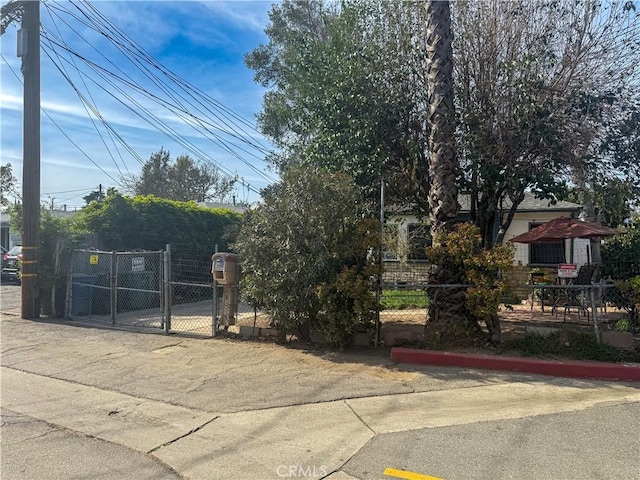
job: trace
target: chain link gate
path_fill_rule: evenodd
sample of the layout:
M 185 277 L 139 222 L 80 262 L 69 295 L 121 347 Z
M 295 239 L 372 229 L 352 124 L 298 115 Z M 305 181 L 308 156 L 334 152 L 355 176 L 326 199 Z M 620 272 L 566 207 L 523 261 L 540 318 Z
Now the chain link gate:
M 162 329 L 164 325 L 163 251 L 108 252 L 93 250 L 78 250 L 73 253 L 66 298 L 66 318 L 79 320 L 83 319 L 111 325 L 145 327 Z
M 66 298 L 66 318 L 98 322 L 106 325 L 156 328 L 173 333 L 210 337 L 215 335 L 217 328 L 235 324 L 238 317 L 239 284 L 220 286 L 214 289 L 212 273 L 212 252 L 205 250 L 195 250 L 178 244 L 166 246 L 166 251 L 111 252 L 92 250 L 79 250 L 73 253 Z M 224 288 L 232 291 L 233 295 L 224 295 Z M 251 312 L 245 307 L 242 311 L 245 316 Z

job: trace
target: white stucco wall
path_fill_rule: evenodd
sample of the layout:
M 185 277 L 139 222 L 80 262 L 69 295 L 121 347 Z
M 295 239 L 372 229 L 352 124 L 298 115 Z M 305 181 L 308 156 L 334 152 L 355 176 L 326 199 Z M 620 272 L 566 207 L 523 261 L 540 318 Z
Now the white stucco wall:
M 517 212 L 512 222 L 505 235 L 504 240 L 505 243 L 516 236 L 529 231 L 531 223 L 545 223 L 555 218 L 572 215 L 570 211 L 551 211 L 523 212 Z M 402 246 L 407 244 L 408 225 L 413 224 L 428 223 L 428 219 L 420 219 L 414 215 L 397 215 L 389 218 L 386 222 L 386 226 L 395 226 L 398 230 L 398 241 L 399 249 L 402 253 L 403 248 Z M 565 256 L 568 262 L 580 265 L 588 263 L 588 255 L 589 240 L 585 239 L 575 239 L 572 241 L 568 239 L 565 243 Z M 528 265 L 529 261 L 529 246 L 526 244 L 514 243 L 516 250 L 514 256 L 514 263 L 524 265 Z M 573 241 L 573 262 L 571 258 L 572 243 Z

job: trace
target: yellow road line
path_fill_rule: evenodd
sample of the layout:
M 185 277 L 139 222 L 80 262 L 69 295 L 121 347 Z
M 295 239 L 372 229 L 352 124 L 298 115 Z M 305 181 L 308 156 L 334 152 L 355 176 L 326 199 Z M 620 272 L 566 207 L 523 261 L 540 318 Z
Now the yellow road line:
M 440 478 L 408 471 L 395 469 L 391 468 L 386 468 L 383 475 L 409 480 L 444 480 Z

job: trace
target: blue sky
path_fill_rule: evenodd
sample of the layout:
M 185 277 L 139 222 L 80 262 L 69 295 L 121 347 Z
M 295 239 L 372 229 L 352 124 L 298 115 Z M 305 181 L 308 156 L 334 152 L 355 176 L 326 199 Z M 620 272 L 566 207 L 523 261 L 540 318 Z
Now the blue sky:
M 84 205 L 83 197 L 102 184 L 103 188 L 119 185 L 121 175 L 139 174 L 140 163 L 162 147 L 170 151 L 172 158 L 183 154 L 217 162 L 222 171 L 238 175 L 241 179 L 236 190 L 237 200 L 254 201 L 260 197 L 255 191 L 267 185 L 274 175 L 263 161 L 264 153 L 250 146 L 225 135 L 238 129 L 217 119 L 210 108 L 199 113 L 187 105 L 185 110 L 208 123 L 206 127 L 224 139 L 227 150 L 201 129 L 193 129 L 194 119 L 187 119 L 138 93 L 126 93 L 179 137 L 185 139 L 193 149 L 150 126 L 135 111 L 140 109 L 127 99 L 124 106 L 108 92 L 123 100 L 124 93 L 118 92 L 80 60 L 66 53 L 59 46 L 45 47 L 43 39 L 41 86 L 42 119 L 41 124 L 41 190 L 43 203 L 71 209 Z M 253 73 L 243 65 L 243 55 L 267 40 L 264 31 L 272 1 L 238 1 L 100 1 L 91 3 L 95 8 L 163 66 L 233 112 L 255 124 L 255 114 L 259 112 L 264 89 L 253 82 Z M 41 20 L 51 39 L 61 39 L 75 52 L 164 100 L 169 97 L 145 77 L 104 37 L 68 13 L 79 11 L 70 2 L 47 2 L 41 6 Z M 12 163 L 14 175 L 22 183 L 22 88 L 20 74 L 20 60 L 16 55 L 17 25 L 12 25 L 1 38 L 1 99 L 0 122 L 2 164 Z M 100 114 L 135 153 L 127 151 L 86 108 L 56 65 L 61 66 L 90 104 L 96 106 Z M 243 137 L 267 147 L 268 143 L 256 132 L 244 127 Z

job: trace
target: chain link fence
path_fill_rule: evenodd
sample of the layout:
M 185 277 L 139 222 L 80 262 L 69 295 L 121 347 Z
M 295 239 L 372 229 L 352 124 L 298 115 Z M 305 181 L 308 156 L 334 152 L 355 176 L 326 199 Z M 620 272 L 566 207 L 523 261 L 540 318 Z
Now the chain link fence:
M 71 319 L 84 319 L 114 325 L 163 328 L 164 303 L 163 287 L 163 267 L 161 251 L 111 252 L 92 250 L 77 250 L 72 256 L 67 293 L 67 317 Z
M 241 281 L 214 286 L 212 273 L 214 252 L 184 244 L 172 244 L 163 252 L 107 252 L 92 250 L 77 251 L 73 256 L 67 291 L 67 314 L 69 318 L 92 320 L 106 324 L 163 329 L 167 332 L 209 337 L 221 330 L 230 330 L 249 336 L 265 335 L 272 323 L 269 316 L 242 301 Z M 560 282 L 557 265 L 542 267 L 517 262 L 503 278 L 509 287 L 499 317 L 531 321 L 569 321 L 593 323 L 594 311 L 599 321 L 610 322 L 625 315 L 638 323 L 637 302 L 619 281 L 602 275 L 611 265 L 598 265 L 592 270 L 600 273 L 579 285 Z M 423 335 L 430 304 L 436 295 L 447 295 L 461 289 L 461 285 L 429 285 L 430 264 L 426 261 L 413 262 L 384 262 L 382 278 L 372 286 L 372 295 L 378 296 L 380 308 L 377 340 L 386 345 L 417 341 Z M 638 269 L 637 261 L 628 268 L 634 272 Z M 539 274 L 535 281 L 532 272 Z
M 200 336 L 212 336 L 214 325 L 214 286 L 211 272 L 212 266 L 212 250 L 205 248 L 194 248 L 192 244 L 183 244 L 175 243 L 167 246 L 167 259 L 170 275 L 170 293 L 169 328 L 171 332 Z
M 108 325 L 157 328 L 171 333 L 210 337 L 220 331 L 236 325 L 259 327 L 265 322 L 257 323 L 259 313 L 239 300 L 240 284 L 218 285 L 214 288 L 212 273 L 212 252 L 206 249 L 194 249 L 192 245 L 167 245 L 166 251 L 107 252 L 94 250 L 79 250 L 73 253 L 66 300 L 67 319 L 93 321 Z

